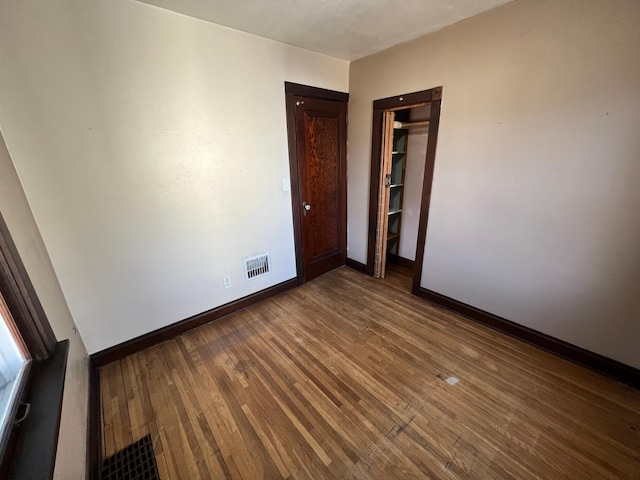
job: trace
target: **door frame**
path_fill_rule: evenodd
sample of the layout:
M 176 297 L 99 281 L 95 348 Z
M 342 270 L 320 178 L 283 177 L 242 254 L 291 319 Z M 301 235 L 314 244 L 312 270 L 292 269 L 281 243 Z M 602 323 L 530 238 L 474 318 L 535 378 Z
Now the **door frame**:
M 336 91 L 289 82 L 285 81 L 285 98 L 288 141 L 292 209 L 293 217 L 294 237 L 296 264 L 296 276 L 297 284 L 301 285 L 305 282 L 304 274 L 302 230 L 302 217 L 301 206 L 302 200 L 300 192 L 297 145 L 298 140 L 296 130 L 294 96 L 302 96 L 324 100 L 348 103 L 349 94 Z M 346 214 L 345 216 L 345 233 L 346 231 Z M 346 192 L 346 177 L 344 187 Z M 345 133 L 345 144 L 346 142 L 346 130 Z
M 366 266 L 367 274 L 373 276 L 374 272 L 375 249 L 378 209 L 380 166 L 380 160 L 382 151 L 383 119 L 383 111 L 397 110 L 424 103 L 431 103 L 427 145 L 418 230 L 416 253 L 413 269 L 412 292 L 415 296 L 419 293 L 421 280 L 433 179 L 443 86 L 427 90 L 375 100 L 373 104 L 373 119 L 370 182 L 367 262 Z

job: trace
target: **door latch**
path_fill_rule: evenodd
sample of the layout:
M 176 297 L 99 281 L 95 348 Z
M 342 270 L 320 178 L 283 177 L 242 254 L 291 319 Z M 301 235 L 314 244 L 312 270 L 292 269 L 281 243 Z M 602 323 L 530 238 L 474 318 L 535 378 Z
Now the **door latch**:
M 392 178 L 391 174 L 387 174 L 386 176 L 385 174 L 384 186 L 388 188 L 390 187 L 391 183 L 391 178 Z

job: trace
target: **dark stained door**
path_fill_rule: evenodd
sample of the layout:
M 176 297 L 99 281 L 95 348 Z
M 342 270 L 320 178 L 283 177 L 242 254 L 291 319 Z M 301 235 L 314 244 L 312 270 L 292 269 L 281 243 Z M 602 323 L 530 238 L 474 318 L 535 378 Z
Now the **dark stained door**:
M 301 96 L 294 96 L 298 180 L 302 237 L 303 276 L 306 281 L 344 264 L 346 260 L 346 123 L 347 103 L 343 101 L 333 101 Z

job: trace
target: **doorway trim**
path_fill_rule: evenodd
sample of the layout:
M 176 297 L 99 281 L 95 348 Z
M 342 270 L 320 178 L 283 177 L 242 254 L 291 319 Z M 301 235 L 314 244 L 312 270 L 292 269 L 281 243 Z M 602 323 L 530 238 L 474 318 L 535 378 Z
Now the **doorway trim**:
M 301 207 L 302 201 L 300 190 L 298 171 L 297 139 L 296 130 L 294 96 L 300 96 L 347 103 L 350 94 L 336 91 L 289 82 L 285 81 L 285 101 L 289 157 L 290 177 L 291 195 L 293 219 L 296 266 L 296 280 L 298 285 L 302 285 L 304 281 L 304 270 L 302 242 L 302 216 Z
M 383 129 L 383 115 L 385 111 L 402 109 L 425 103 L 431 103 L 427 145 L 418 230 L 416 254 L 413 270 L 412 293 L 418 295 L 420 288 L 422 271 L 434 170 L 443 86 L 427 90 L 375 100 L 373 104 L 373 120 L 370 179 L 369 214 L 367 260 L 367 274 L 374 275 L 374 269 L 376 234 L 378 206 L 380 167 Z

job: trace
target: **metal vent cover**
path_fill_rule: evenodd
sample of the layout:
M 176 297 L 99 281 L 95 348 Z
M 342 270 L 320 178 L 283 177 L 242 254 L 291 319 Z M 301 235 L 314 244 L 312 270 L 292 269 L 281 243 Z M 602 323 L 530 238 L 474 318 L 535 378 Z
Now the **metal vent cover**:
M 146 436 L 126 447 L 114 455 L 104 460 L 100 477 L 101 480 L 160 480 L 150 434 Z
M 269 252 L 251 257 L 245 258 L 243 260 L 245 277 L 245 281 L 252 280 L 270 273 L 271 262 Z

